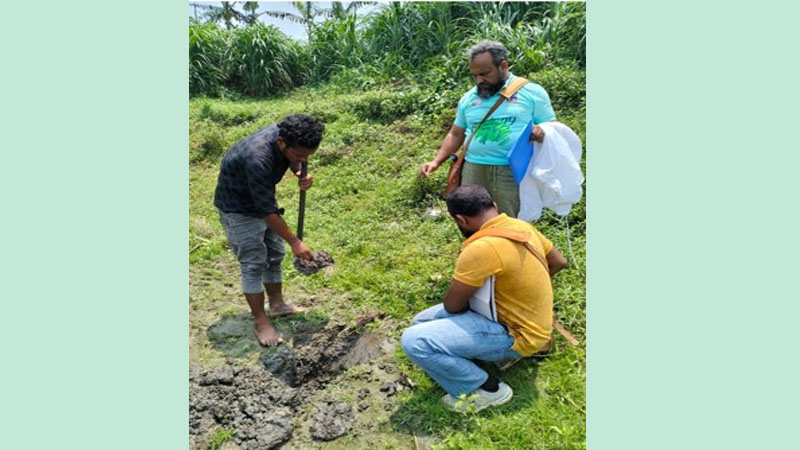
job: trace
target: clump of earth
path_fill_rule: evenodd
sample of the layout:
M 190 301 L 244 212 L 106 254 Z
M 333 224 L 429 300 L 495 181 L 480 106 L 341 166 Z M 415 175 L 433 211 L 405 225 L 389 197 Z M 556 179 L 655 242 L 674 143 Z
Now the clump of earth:
M 312 258 L 307 260 L 296 258 L 294 258 L 293 263 L 294 267 L 300 272 L 305 275 L 309 275 L 317 272 L 322 269 L 333 265 L 334 261 L 331 255 L 324 251 L 312 251 Z
M 223 428 L 232 430 L 231 443 L 242 449 L 268 449 L 284 445 L 301 429 L 309 432 L 312 439 L 323 441 L 333 440 L 348 433 L 356 421 L 354 410 L 363 411 L 367 409 L 363 394 L 354 405 L 327 397 L 322 400 L 314 400 L 314 395 L 333 381 L 345 370 L 361 364 L 375 364 L 380 358 L 391 354 L 395 344 L 381 334 L 369 331 L 359 335 L 358 330 L 339 324 L 328 324 L 324 328 L 297 334 L 286 343 L 263 355 L 259 367 L 242 367 L 230 361 L 223 367 L 208 369 L 192 366 L 190 370 L 190 435 L 195 448 L 204 448 L 205 442 L 214 431 Z M 312 403 L 314 411 L 307 423 L 298 423 L 297 417 L 304 405 Z M 373 377 L 370 381 L 386 383 L 386 376 L 398 378 L 391 369 L 387 371 L 382 364 L 383 379 Z M 395 387 L 380 390 L 384 395 L 404 388 L 400 379 Z
M 189 393 L 190 413 L 189 421 L 190 435 L 200 435 L 220 427 L 234 429 L 234 441 L 244 449 L 254 449 L 273 448 L 290 439 L 294 429 L 292 421 L 293 410 L 297 405 L 297 394 L 296 389 L 289 387 L 262 370 L 258 369 L 226 366 L 208 371 L 202 371 L 190 367 L 190 388 Z
M 350 405 L 344 402 L 336 402 L 329 398 L 326 402 L 318 406 L 316 412 L 313 417 L 313 422 L 310 429 L 311 435 L 314 439 L 326 441 L 333 440 L 344 435 L 349 431 L 356 419 Z

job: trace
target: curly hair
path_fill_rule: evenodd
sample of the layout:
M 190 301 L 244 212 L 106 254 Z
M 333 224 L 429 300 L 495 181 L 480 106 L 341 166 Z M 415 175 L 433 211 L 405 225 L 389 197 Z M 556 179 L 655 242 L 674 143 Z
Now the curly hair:
M 480 185 L 468 185 L 459 187 L 452 192 L 446 199 L 447 207 L 449 213 L 453 217 L 458 214 L 470 217 L 475 217 L 487 210 L 494 207 L 493 199 L 488 191 Z
M 277 124 L 279 131 L 279 136 L 283 138 L 289 147 L 293 147 L 297 145 L 311 149 L 316 149 L 320 144 L 324 130 L 324 125 L 313 117 L 303 114 L 295 114 L 286 117 Z

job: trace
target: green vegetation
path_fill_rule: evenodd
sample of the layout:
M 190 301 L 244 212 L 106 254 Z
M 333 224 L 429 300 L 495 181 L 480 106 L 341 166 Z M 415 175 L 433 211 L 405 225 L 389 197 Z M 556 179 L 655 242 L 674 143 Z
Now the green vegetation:
M 192 19 L 190 23 L 190 92 L 194 95 L 222 96 L 279 94 L 309 81 L 318 84 L 331 80 L 336 86 L 368 88 L 400 81 L 410 81 L 438 89 L 462 87 L 468 64 L 463 56 L 466 49 L 479 40 L 490 39 L 501 41 L 506 45 L 513 60 L 512 69 L 521 74 L 557 67 L 585 68 L 585 3 L 537 3 L 515 2 L 500 3 L 466 2 L 392 2 L 365 16 L 359 16 L 338 6 L 329 11 L 318 10 L 313 3 L 297 2 L 298 14 L 267 12 L 272 15 L 304 23 L 310 38 L 305 46 L 297 43 L 275 28 L 256 23 L 242 28 L 232 28 L 229 21 L 237 18 L 234 12 L 211 10 L 211 19 L 226 22 L 228 29 L 219 28 L 214 22 L 202 23 Z M 238 20 L 246 24 L 249 20 L 243 13 Z M 322 16 L 329 16 L 323 23 L 317 19 Z
M 463 50 L 479 38 L 493 37 L 509 46 L 513 71 L 542 85 L 550 93 L 558 119 L 573 128 L 585 143 L 585 4 L 402 3 L 388 5 L 365 19 L 345 13 L 308 25 L 312 37 L 303 45 L 261 25 L 225 30 L 210 24 L 190 23 L 190 81 L 193 97 L 190 101 L 190 358 L 194 363 L 215 364 L 227 357 L 208 340 L 207 328 L 225 315 L 248 313 L 238 287 L 238 264 L 228 248 L 212 200 L 221 156 L 234 143 L 261 127 L 292 113 L 312 113 L 327 125 L 324 140 L 308 166 L 315 180 L 307 201 L 305 241 L 312 249 L 329 251 L 336 260 L 333 272 L 306 277 L 291 269 L 291 257 L 283 261 L 287 296 L 313 303 L 312 317 L 351 321 L 370 308 L 387 312 L 380 327 L 397 338 L 415 312 L 443 300 L 462 239 L 449 217 L 427 218 L 429 208 L 446 209 L 441 193 L 445 183 L 446 166 L 424 181 L 415 175 L 419 165 L 432 157 L 453 120 L 455 102 L 471 85 Z M 487 366 L 516 390 L 510 403 L 475 414 L 460 415 L 447 411 L 439 400 L 443 392 L 397 348 L 398 366 L 418 387 L 391 397 L 399 409 L 369 437 L 347 436 L 350 448 L 374 448 L 374 444 L 404 436 L 429 440 L 442 448 L 585 448 L 585 346 L 573 347 L 559 336 L 555 353 L 547 358 L 524 360 L 502 374 Z M 568 216 L 571 246 L 567 241 L 565 220 L 548 212 L 535 225 L 565 253 L 572 263 L 554 279 L 556 318 L 581 341 L 585 343 L 585 199 Z M 299 195 L 295 179 L 288 174 L 276 192 L 289 224 L 296 224 Z M 258 59 L 270 72 L 247 68 Z
M 212 436 L 208 446 L 208 450 L 216 450 L 220 449 L 223 443 L 230 440 L 233 435 L 233 430 L 225 428 L 218 428 Z

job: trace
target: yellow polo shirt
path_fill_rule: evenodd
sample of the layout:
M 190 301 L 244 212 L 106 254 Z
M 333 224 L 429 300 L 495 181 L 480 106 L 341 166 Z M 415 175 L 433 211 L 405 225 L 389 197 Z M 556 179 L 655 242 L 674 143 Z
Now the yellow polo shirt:
M 543 264 L 527 250 L 523 244 L 502 237 L 486 236 L 466 244 L 457 261 L 453 278 L 464 284 L 476 287 L 481 287 L 490 276 L 496 275 L 495 293 L 498 321 L 508 327 L 509 334 L 515 339 L 512 349 L 524 356 L 532 355 L 542 348 L 550 339 L 552 328 L 553 294 L 550 276 Z M 501 214 L 485 223 L 480 230 L 495 227 L 530 233 L 529 243 L 544 257 L 554 245 L 529 223 Z

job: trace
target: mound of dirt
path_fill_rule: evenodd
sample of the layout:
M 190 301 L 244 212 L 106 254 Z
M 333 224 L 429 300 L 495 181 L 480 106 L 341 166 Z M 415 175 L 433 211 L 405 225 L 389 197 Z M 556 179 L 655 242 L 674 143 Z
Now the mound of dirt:
M 244 449 L 264 449 L 273 448 L 290 439 L 293 431 L 292 417 L 293 409 L 297 407 L 297 390 L 276 379 L 264 370 L 229 366 L 207 371 L 190 368 L 190 383 L 189 396 L 190 410 L 189 419 L 190 435 L 202 435 L 221 427 L 235 429 L 233 440 Z
M 233 429 L 232 441 L 243 449 L 269 449 L 283 444 L 290 440 L 295 429 L 293 418 L 303 404 L 345 370 L 359 364 L 372 363 L 378 356 L 390 353 L 385 336 L 369 331 L 361 335 L 355 330 L 342 325 L 329 324 L 320 330 L 310 329 L 304 333 L 299 333 L 286 343 L 261 358 L 264 367 L 248 368 L 233 365 L 207 370 L 194 367 L 190 368 L 190 436 L 206 437 L 221 427 Z M 310 436 L 318 440 L 333 440 L 347 433 L 355 421 L 354 409 L 348 404 L 327 399 L 316 405 L 316 411 L 311 419 Z

